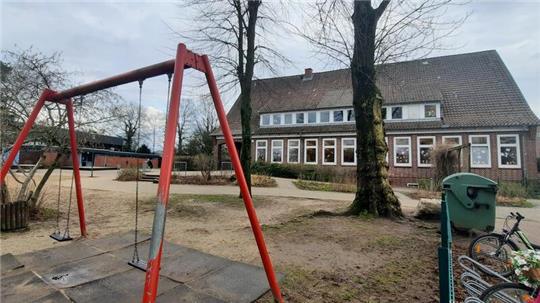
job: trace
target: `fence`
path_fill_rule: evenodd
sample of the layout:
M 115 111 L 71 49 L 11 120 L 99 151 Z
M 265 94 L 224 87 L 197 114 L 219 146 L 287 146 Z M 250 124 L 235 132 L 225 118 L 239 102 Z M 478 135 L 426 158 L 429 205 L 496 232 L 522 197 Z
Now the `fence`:
M 187 176 L 187 171 L 188 163 L 185 161 L 178 161 L 174 162 L 173 170 L 173 174 L 178 174 L 183 171 L 184 172 L 184 176 Z
M 448 207 L 444 193 L 442 194 L 441 209 L 441 244 L 438 250 L 439 272 L 439 279 L 440 301 L 442 303 L 455 303 L 454 292 L 453 270 L 452 263 L 452 238 L 449 214 Z

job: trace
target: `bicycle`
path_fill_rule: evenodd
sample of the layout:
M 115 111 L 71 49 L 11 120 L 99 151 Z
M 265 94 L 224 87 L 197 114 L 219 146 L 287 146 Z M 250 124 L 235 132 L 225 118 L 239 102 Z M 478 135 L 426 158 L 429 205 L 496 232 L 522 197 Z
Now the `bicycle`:
M 489 303 L 531 303 L 540 302 L 539 297 L 540 288 L 532 288 L 522 284 L 518 283 L 500 283 L 488 288 L 481 294 L 479 298 L 482 302 Z
M 503 233 L 492 233 L 479 236 L 472 241 L 469 246 L 468 251 L 469 256 L 476 261 L 487 266 L 504 277 L 512 276 L 513 270 L 509 261 L 511 257 L 511 252 L 521 250 L 512 238 L 516 236 L 527 249 L 536 250 L 540 250 L 540 246 L 529 241 L 524 232 L 519 229 L 519 223 L 526 218 L 518 212 L 514 213 L 512 212 L 506 218 L 503 227 Z M 513 226 L 509 229 L 508 221 L 515 218 L 516 220 Z M 479 269 L 488 275 L 482 268 Z

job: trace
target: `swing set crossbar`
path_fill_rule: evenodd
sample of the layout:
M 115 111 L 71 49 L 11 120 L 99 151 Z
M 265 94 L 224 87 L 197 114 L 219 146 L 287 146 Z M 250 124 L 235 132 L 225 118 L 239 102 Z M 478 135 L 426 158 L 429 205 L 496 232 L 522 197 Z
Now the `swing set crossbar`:
M 78 86 L 58 92 L 48 89 L 44 90 L 16 140 L 0 172 L 0 186 L 4 185 L 6 176 L 14 160 L 45 102 L 65 103 L 67 112 L 71 150 L 72 155 L 77 154 L 72 98 L 121 85 L 165 74 L 173 75 L 166 126 L 156 205 L 154 216 L 149 254 L 147 262 L 146 275 L 142 303 L 149 303 L 156 302 L 166 217 L 166 210 L 169 199 L 170 182 L 173 166 L 177 123 L 179 114 L 182 85 L 184 70 L 191 68 L 199 71 L 205 74 L 207 82 L 231 159 L 251 226 L 271 291 L 276 302 L 284 302 L 281 293 L 260 225 L 247 184 L 227 118 L 215 78 L 207 56 L 196 54 L 187 49 L 185 45 L 181 43 L 177 47 L 175 59 L 166 61 L 93 82 Z M 81 235 L 87 236 L 78 160 L 77 157 L 72 157 Z

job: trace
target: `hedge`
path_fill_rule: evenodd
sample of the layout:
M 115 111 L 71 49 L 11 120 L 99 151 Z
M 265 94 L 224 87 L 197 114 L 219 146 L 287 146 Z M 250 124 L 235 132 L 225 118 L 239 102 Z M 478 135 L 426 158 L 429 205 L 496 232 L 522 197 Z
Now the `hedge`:
M 263 162 L 257 161 L 252 164 L 252 173 L 277 177 L 299 179 L 326 182 L 355 183 L 355 171 L 352 169 L 339 169 L 332 167 L 324 167 L 311 165 L 293 164 L 284 164 Z

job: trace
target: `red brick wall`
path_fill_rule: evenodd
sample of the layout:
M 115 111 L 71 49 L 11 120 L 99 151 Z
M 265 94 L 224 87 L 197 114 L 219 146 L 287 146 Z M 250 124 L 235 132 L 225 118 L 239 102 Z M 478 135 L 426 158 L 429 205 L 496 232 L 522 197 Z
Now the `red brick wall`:
M 449 133 L 433 135 L 431 134 L 422 135 L 410 134 L 388 135 L 388 143 L 389 151 L 388 160 L 390 169 L 389 172 L 390 179 L 393 184 L 401 186 L 407 183 L 418 182 L 418 179 L 429 178 L 433 177 L 433 168 L 429 167 L 418 167 L 418 136 L 435 136 L 437 145 L 442 144 L 442 136 L 461 136 L 461 142 L 464 144 L 469 142 L 469 135 L 489 135 L 490 139 L 491 168 L 472 168 L 470 172 L 478 174 L 497 181 L 518 181 L 522 180 L 524 176 L 529 179 L 535 179 L 539 177 L 536 167 L 536 127 L 531 127 L 527 132 L 503 132 L 463 133 Z M 498 168 L 498 155 L 497 134 L 515 134 L 519 135 L 520 146 L 521 168 Z M 394 167 L 393 142 L 395 136 L 400 137 L 411 137 L 411 167 Z M 354 166 L 341 166 L 341 140 L 342 136 L 336 136 L 337 150 L 336 149 L 337 164 L 327 166 L 341 167 L 344 169 L 354 169 Z M 267 161 L 270 162 L 271 152 L 271 144 L 272 138 L 267 139 L 254 139 L 252 143 L 252 157 L 255 161 L 256 155 L 255 141 L 259 140 L 267 140 Z M 287 163 L 287 139 L 298 139 L 298 137 L 287 137 L 283 138 L 279 137 L 273 139 L 283 140 L 283 163 Z M 462 150 L 462 171 L 466 172 L 468 168 L 469 149 Z M 322 136 L 318 138 L 318 165 L 322 165 Z M 304 163 L 304 140 L 309 138 L 301 138 L 300 163 Z M 224 142 L 221 140 L 217 140 L 216 145 Z
M 119 167 L 121 168 L 141 166 L 147 161 L 147 159 L 139 158 L 123 157 L 107 155 L 95 155 L 95 161 L 94 166 L 107 167 Z M 158 159 L 151 159 L 154 168 L 158 168 Z
M 142 166 L 147 159 L 141 158 L 124 157 L 108 155 L 95 155 L 95 160 L 94 166 L 99 167 L 118 167 L 122 168 L 131 167 L 137 167 L 137 160 L 139 161 L 139 165 Z M 45 159 L 42 163 L 45 165 L 49 165 L 53 163 L 56 156 L 56 152 L 44 152 Z M 70 156 L 62 162 L 62 166 L 72 166 L 72 161 Z M 159 160 L 157 159 L 151 159 L 154 168 L 158 168 Z

